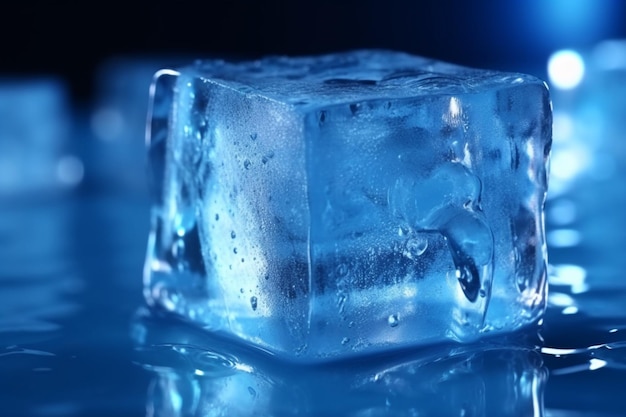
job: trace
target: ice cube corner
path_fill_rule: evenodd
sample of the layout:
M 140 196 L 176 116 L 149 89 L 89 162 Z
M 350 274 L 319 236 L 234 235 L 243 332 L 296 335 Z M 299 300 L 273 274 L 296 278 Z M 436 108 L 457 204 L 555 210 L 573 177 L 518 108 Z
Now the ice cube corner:
M 155 200 L 144 277 L 145 296 L 149 304 L 176 313 L 212 330 L 294 360 L 315 361 L 428 344 L 447 340 L 472 341 L 486 334 L 509 332 L 538 321 L 546 304 L 546 255 L 543 216 L 551 138 L 551 104 L 546 84 L 533 76 L 468 68 L 393 51 L 364 50 L 318 56 L 300 57 L 272 57 L 246 62 L 203 60 L 179 69 L 158 71 L 153 81 L 147 135 Z

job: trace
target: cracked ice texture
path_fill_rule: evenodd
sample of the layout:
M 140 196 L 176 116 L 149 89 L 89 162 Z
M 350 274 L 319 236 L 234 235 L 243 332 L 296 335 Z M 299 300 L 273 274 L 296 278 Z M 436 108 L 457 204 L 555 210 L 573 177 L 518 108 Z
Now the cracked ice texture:
M 472 69 L 397 52 L 363 50 L 313 57 L 271 57 L 251 62 L 199 61 L 187 67 L 157 73 L 153 84 L 148 136 L 156 198 L 145 272 L 145 294 L 149 303 L 177 313 L 213 330 L 295 360 L 322 360 L 451 340 L 471 341 L 487 333 L 508 332 L 538 321 L 545 307 L 546 263 L 543 223 L 543 207 L 547 185 L 546 167 L 551 145 L 551 106 L 545 83 L 529 75 Z

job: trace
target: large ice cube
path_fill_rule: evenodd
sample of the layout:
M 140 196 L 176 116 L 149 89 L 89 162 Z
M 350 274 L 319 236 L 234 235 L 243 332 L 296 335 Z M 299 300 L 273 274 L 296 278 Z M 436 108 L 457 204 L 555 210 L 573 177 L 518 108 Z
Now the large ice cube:
M 538 320 L 545 306 L 546 264 L 542 209 L 546 192 L 546 164 L 551 144 L 551 107 L 545 84 L 532 76 L 471 69 L 392 51 L 356 51 L 315 57 L 274 57 L 252 62 L 201 61 L 182 69 L 160 71 L 155 78 L 148 136 L 156 195 L 145 273 L 145 294 L 149 303 L 180 314 L 207 327 L 288 357 L 306 360 L 333 358 L 449 340 L 468 341 L 486 333 L 510 331 Z

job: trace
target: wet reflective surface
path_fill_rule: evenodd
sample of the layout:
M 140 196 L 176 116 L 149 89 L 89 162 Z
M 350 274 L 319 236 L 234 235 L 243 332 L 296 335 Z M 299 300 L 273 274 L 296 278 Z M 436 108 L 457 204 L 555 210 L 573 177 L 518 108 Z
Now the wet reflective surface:
M 188 324 L 148 312 L 141 297 L 141 274 L 147 229 L 148 201 L 131 193 L 96 192 L 92 187 L 45 200 L 24 202 L 2 208 L 0 283 L 0 395 L 5 415 L 22 416 L 144 415 L 155 416 L 246 416 L 251 415 L 308 416 L 437 416 L 622 415 L 626 407 L 626 318 L 622 306 L 626 294 L 619 290 L 594 290 L 592 284 L 584 293 L 574 294 L 567 285 L 555 285 L 550 308 L 539 334 L 533 329 L 510 338 L 485 341 L 478 345 L 437 347 L 315 367 L 281 363 L 264 352 L 252 350 L 212 336 Z M 574 303 L 578 311 L 564 314 Z
M 609 76 L 594 75 L 595 84 L 583 84 L 575 90 L 553 92 L 555 112 L 562 111 L 555 121 L 554 189 L 548 199 L 546 217 L 551 268 L 549 306 L 541 328 L 468 346 L 441 346 L 312 367 L 280 362 L 265 353 L 219 339 L 190 325 L 146 310 L 142 296 L 142 272 L 149 226 L 149 201 L 143 180 L 143 149 L 131 140 L 142 132 L 98 139 L 98 128 L 115 126 L 81 115 L 73 134 L 79 138 L 54 156 L 72 155 L 80 159 L 84 172 L 69 169 L 69 177 L 57 173 L 58 188 L 46 185 L 44 192 L 15 192 L 15 181 L 0 200 L 0 416 L 519 416 L 626 416 L 626 281 L 623 276 L 625 236 L 624 143 L 624 94 L 607 94 L 625 86 L 624 71 L 612 69 Z

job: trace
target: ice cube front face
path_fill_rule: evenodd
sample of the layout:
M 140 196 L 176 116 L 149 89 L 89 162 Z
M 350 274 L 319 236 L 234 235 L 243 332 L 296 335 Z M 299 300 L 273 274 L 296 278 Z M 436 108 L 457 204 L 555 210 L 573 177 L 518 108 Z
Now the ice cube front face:
M 315 57 L 271 58 L 250 62 L 201 61 L 183 69 L 159 71 L 152 86 L 152 107 L 148 125 L 149 150 L 156 195 L 145 272 L 145 296 L 150 304 L 175 312 L 206 327 L 291 359 L 306 361 L 324 360 L 450 340 L 471 341 L 485 334 L 512 331 L 539 320 L 546 302 L 546 256 L 543 225 L 543 207 L 547 184 L 546 166 L 551 144 L 551 105 L 545 84 L 532 76 L 471 69 L 396 52 L 384 51 L 356 51 Z

